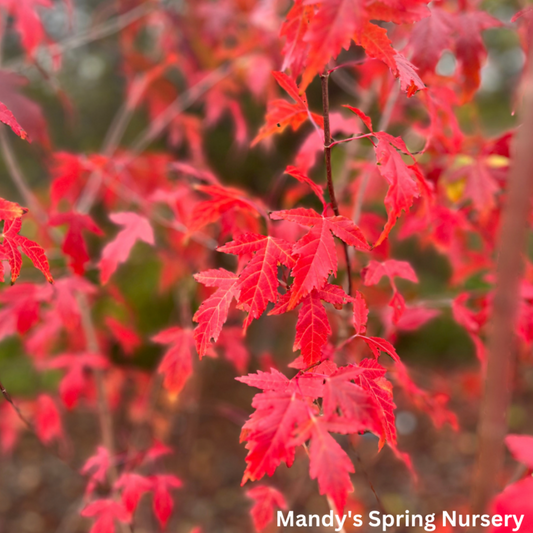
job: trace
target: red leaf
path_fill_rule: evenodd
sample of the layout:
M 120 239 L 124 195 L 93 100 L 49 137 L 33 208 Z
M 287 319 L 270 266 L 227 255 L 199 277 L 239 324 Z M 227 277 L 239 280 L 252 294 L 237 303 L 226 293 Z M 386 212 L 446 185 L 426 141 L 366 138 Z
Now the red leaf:
M 390 280 L 394 288 L 394 277 L 399 277 L 413 282 L 418 284 L 418 279 L 413 269 L 409 263 L 405 261 L 389 260 L 382 262 L 371 260 L 363 272 L 364 284 L 368 286 L 377 284 L 383 276 L 387 276 Z
M 371 395 L 378 407 L 378 411 L 381 415 L 382 435 L 391 445 L 396 446 L 397 440 L 394 410 L 396 407 L 393 401 L 392 386 L 385 378 L 386 369 L 377 363 L 377 361 L 364 358 L 358 367 L 363 370 L 360 375 L 355 378 L 355 382 Z
M 190 215 L 188 227 L 190 233 L 193 233 L 203 228 L 209 224 L 220 221 L 221 216 L 229 212 L 238 211 L 255 218 L 259 216 L 258 207 L 252 202 L 246 198 L 244 193 L 237 189 L 225 187 L 218 185 L 210 185 L 206 186 L 197 186 L 196 189 L 210 196 L 211 200 L 202 201 L 195 205 Z
M 424 18 L 429 16 L 430 12 L 427 7 L 428 0 L 381 0 L 379 1 L 371 2 L 367 8 L 369 18 L 381 20 L 398 24 L 410 23 L 417 22 Z
M 22 263 L 22 257 L 19 248 L 30 258 L 35 267 L 39 269 L 45 276 L 48 282 L 53 283 L 53 280 L 44 250 L 36 243 L 25 237 L 18 234 L 21 228 L 21 218 L 17 218 L 10 220 L 5 220 L 3 235 L 4 239 L 0 247 L 0 253 L 3 253 L 8 259 L 11 269 L 11 283 L 13 284 L 19 276 Z
M 393 277 L 400 277 L 416 283 L 419 282 L 416 274 L 409 263 L 404 261 L 390 260 L 380 263 L 372 259 L 362 273 L 364 281 L 366 286 L 377 284 L 383 276 L 388 276 L 393 289 L 393 295 L 389 303 L 393 310 L 393 323 L 397 324 L 404 312 L 405 308 L 405 301 L 403 297 L 398 291 Z
M 284 171 L 299 181 L 308 185 L 317 196 L 320 200 L 325 207 L 326 203 L 324 197 L 324 191 L 321 185 L 317 184 L 302 172 L 302 170 L 297 167 L 288 165 Z
M 387 237 L 403 210 L 408 211 L 412 204 L 414 199 L 420 196 L 420 190 L 415 171 L 415 165 L 409 166 L 404 162 L 398 150 L 410 155 L 404 143 L 401 138 L 392 136 L 384 132 L 378 132 L 374 135 L 380 140 L 375 149 L 377 163 L 379 171 L 389 184 L 389 188 L 385 200 L 388 215 L 388 219 L 384 229 L 374 246 L 379 246 Z
M 300 94 L 300 91 L 293 79 L 280 72 L 273 72 L 274 77 L 278 83 L 291 97 L 295 102 L 294 104 L 282 99 L 269 100 L 267 109 L 265 126 L 264 124 L 251 144 L 252 147 L 262 140 L 275 133 L 280 133 L 290 126 L 294 132 L 308 119 L 312 119 L 319 128 L 323 128 L 323 116 L 310 112 L 304 93 Z
M 394 59 L 396 63 L 401 90 L 406 91 L 408 97 L 412 97 L 417 91 L 425 89 L 426 87 L 417 73 L 418 68 L 410 62 L 400 53 L 396 53 Z
M 129 522 L 130 518 L 128 513 L 122 504 L 109 499 L 100 499 L 94 501 L 86 506 L 81 512 L 81 516 L 88 517 L 97 517 L 89 533 L 115 533 L 115 519 L 125 523 Z
M 101 283 L 105 285 L 117 268 L 119 264 L 126 261 L 134 244 L 139 240 L 143 241 L 148 244 L 154 245 L 154 238 L 153 231 L 148 220 L 144 217 L 132 212 L 113 213 L 108 217 L 115 223 L 125 227 L 119 232 L 113 241 L 106 245 L 102 252 L 102 257 L 99 263 Z
M 314 8 L 311 6 L 303 6 L 303 0 L 295 0 L 294 4 L 288 13 L 280 31 L 280 36 L 287 38 L 282 51 L 284 59 L 282 70 L 290 69 L 293 78 L 297 78 L 301 72 L 307 59 L 307 53 L 308 45 L 304 39 L 311 19 L 314 13 Z
M 217 249 L 222 252 L 234 254 L 240 256 L 254 254 L 252 258 L 241 273 L 234 289 L 239 290 L 238 303 L 238 308 L 245 310 L 249 313 L 244 322 L 245 331 L 253 319 L 259 318 L 265 310 L 269 302 L 276 302 L 278 298 L 278 263 L 289 267 L 293 266 L 294 260 L 291 255 L 291 245 L 284 240 L 255 234 L 243 234 L 233 241 Z
M 293 350 L 300 349 L 304 364 L 309 366 L 322 359 L 322 350 L 327 341 L 331 331 L 326 311 L 321 302 L 320 296 L 318 290 L 313 290 L 310 294 L 303 299 L 296 326 L 296 335 L 294 343 Z
M 174 506 L 174 502 L 170 492 L 170 488 L 178 488 L 182 486 L 182 483 L 180 479 L 173 475 L 167 475 L 159 474 L 151 477 L 152 482 L 154 487 L 153 491 L 153 509 L 156 516 L 162 529 L 166 529 L 165 528 Z
M 455 54 L 459 64 L 459 74 L 461 78 L 463 93 L 463 100 L 468 101 L 473 97 L 480 84 L 481 78 L 480 73 L 482 65 L 487 55 L 487 52 L 482 37 L 482 32 L 487 29 L 502 26 L 501 22 L 494 18 L 484 11 L 471 11 L 469 12 L 461 12 L 455 15 L 454 27 L 457 33 L 455 45 Z
M 376 359 L 378 359 L 380 355 L 380 352 L 384 352 L 391 356 L 396 362 L 400 361 L 399 357 L 394 348 L 389 342 L 384 339 L 377 337 L 368 337 L 361 335 L 357 336 L 363 339 L 371 349 Z
M 347 108 L 358 116 L 363 122 L 371 132 L 373 132 L 373 128 L 371 118 L 369 117 L 359 109 L 348 105 L 347 105 L 342 106 Z
M 356 43 L 364 48 L 366 53 L 369 57 L 383 61 L 392 71 L 396 77 L 399 74 L 396 59 L 397 52 L 393 49 L 392 44 L 387 35 L 387 30 L 368 21 L 356 34 L 354 39 Z
M 2 103 L 0 101 L 0 121 L 9 126 L 13 131 L 17 135 L 23 139 L 30 140 L 26 132 L 18 123 L 12 112 Z
M 198 353 L 201 359 L 206 354 L 212 340 L 216 342 L 222 329 L 223 325 L 227 319 L 230 305 L 233 299 L 239 297 L 239 290 L 237 286 L 238 277 L 234 274 L 223 269 L 205 271 L 194 276 L 197 281 L 209 287 L 217 287 L 217 290 L 207 299 L 203 302 L 193 317 L 193 320 L 199 324 L 194 331 L 194 337 Z
M 108 316 L 105 320 L 105 323 L 111 332 L 113 336 L 118 342 L 126 355 L 132 355 L 135 350 L 143 344 L 141 339 L 135 330 L 112 317 Z
M 121 497 L 126 511 L 130 514 L 134 512 L 143 493 L 152 490 L 152 484 L 151 480 L 144 476 L 133 473 L 123 473 L 115 483 L 113 488 L 122 489 Z
M 81 231 L 89 231 L 100 236 L 104 234 L 101 230 L 89 216 L 74 212 L 63 213 L 52 216 L 49 220 L 50 226 L 59 226 L 67 223 L 68 228 L 61 248 L 63 252 L 71 258 L 70 265 L 75 274 L 83 275 L 85 270 L 84 265 L 90 259 L 85 241 Z
M 289 384 L 289 379 L 283 374 L 275 369 L 271 368 L 269 373 L 258 370 L 257 374 L 252 374 L 235 378 L 236 380 L 251 386 L 265 390 L 269 390 L 273 391 L 280 390 L 285 390 Z
M 307 31 L 304 40 L 309 43 L 309 47 L 305 69 L 302 75 L 301 87 L 305 89 L 317 74 L 321 73 L 328 62 L 338 56 L 343 48 L 347 50 L 350 46 L 355 33 L 364 23 L 364 7 L 362 2 L 355 2 L 351 0 L 325 0 L 320 3 L 320 7 L 310 23 Z M 305 4 L 312 4 L 309 0 Z
M 508 435 L 505 439 L 505 443 L 513 456 L 516 460 L 526 465 L 529 469 L 533 469 L 533 437 L 528 435 Z
M 353 323 L 357 336 L 366 333 L 366 327 L 368 319 L 368 314 L 369 312 L 365 300 L 359 292 L 356 292 L 356 297 L 352 300 L 353 308 Z
M 227 327 L 222 330 L 219 338 L 217 344 L 218 347 L 222 348 L 222 353 L 224 358 L 233 365 L 236 371 L 241 374 L 246 372 L 250 358 L 250 353 L 244 341 L 245 340 L 242 328 L 238 327 Z
M 299 440 L 311 438 L 309 449 L 310 465 L 310 477 L 317 480 L 320 494 L 327 495 L 332 499 L 338 514 L 342 514 L 346 501 L 348 492 L 353 492 L 353 487 L 350 478 L 350 474 L 355 472 L 353 465 L 347 454 L 328 431 L 327 426 L 320 418 L 315 418 L 311 424 L 309 430 L 300 436 Z
M 274 520 L 274 508 L 277 507 L 284 510 L 288 508 L 286 501 L 281 492 L 269 486 L 262 485 L 251 488 L 245 494 L 255 502 L 250 511 L 255 529 L 261 531 Z
M 44 444 L 48 444 L 56 439 L 58 440 L 63 437 L 63 432 L 60 414 L 54 401 L 49 395 L 44 394 L 40 394 L 36 401 L 36 420 L 35 429 L 38 436 Z
M 29 138 L 42 144 L 49 148 L 50 142 L 48 134 L 46 121 L 40 106 L 25 95 L 22 89 L 28 85 L 29 81 L 26 77 L 4 70 L 0 70 L 0 100 L 13 114 L 23 130 L 27 133 Z
M 83 353 L 77 354 L 64 354 L 56 356 L 48 365 L 49 368 L 68 369 L 60 383 L 59 388 L 59 393 L 63 402 L 68 409 L 73 408 L 77 403 L 79 396 L 85 388 L 87 383 L 87 378 L 85 374 L 85 369 L 103 369 L 108 366 L 108 362 L 105 357 L 99 354 Z
M 19 204 L 0 198 L 0 220 L 12 220 L 20 217 L 28 212 L 28 209 L 20 206 Z
M 87 460 L 81 470 L 81 474 L 90 474 L 90 479 L 86 488 L 86 494 L 91 494 L 98 484 L 104 484 L 106 480 L 107 472 L 111 465 L 111 458 L 107 449 L 103 446 L 99 446 L 95 455 L 94 455 Z M 90 514 L 85 516 L 91 516 Z
M 421 73 L 430 72 L 434 72 L 438 62 L 444 50 L 451 49 L 453 41 L 452 37 L 453 29 L 453 15 L 436 6 L 431 11 L 431 16 L 422 20 L 413 27 L 410 39 L 410 45 L 413 51 L 412 57 L 412 61 L 419 69 Z
M 320 290 L 313 289 L 310 294 L 303 299 L 296 326 L 296 335 L 293 347 L 294 351 L 301 349 L 302 362 L 305 368 L 321 360 L 323 356 L 323 348 L 326 344 L 331 331 L 326 311 L 320 300 L 333 304 L 337 309 L 341 309 L 346 300 L 350 299 L 340 287 L 331 284 L 327 284 Z M 289 310 L 290 293 L 286 293 L 268 315 L 282 314 Z
M 290 467 L 294 460 L 296 443 L 291 442 L 295 426 L 308 418 L 308 406 L 299 395 L 289 390 L 280 390 L 260 393 L 253 398 L 252 406 L 256 409 L 242 428 L 241 441 L 247 440 L 246 447 L 249 451 L 246 457 L 247 466 L 243 477 L 242 484 L 249 480 L 253 481 L 261 479 L 265 474 L 272 475 L 279 464 L 284 461 Z
M 332 233 L 349 245 L 357 249 L 366 251 L 370 248 L 360 229 L 350 220 L 342 216 L 323 217 L 311 209 L 300 208 L 291 210 L 272 212 L 270 217 L 275 220 L 283 219 L 313 228 L 293 246 L 293 252 L 297 257 L 296 263 L 292 270 L 294 282 L 291 288 L 291 293 L 288 310 L 293 309 L 306 296 L 314 289 L 319 289 L 323 288 L 330 273 L 337 274 L 337 259 L 335 245 Z
M 165 388 L 175 395 L 180 393 L 193 371 L 192 361 L 194 346 L 194 342 L 192 330 L 175 327 L 164 330 L 153 337 L 152 340 L 157 343 L 170 345 L 159 365 L 157 372 L 164 375 L 164 380 L 163 384 Z

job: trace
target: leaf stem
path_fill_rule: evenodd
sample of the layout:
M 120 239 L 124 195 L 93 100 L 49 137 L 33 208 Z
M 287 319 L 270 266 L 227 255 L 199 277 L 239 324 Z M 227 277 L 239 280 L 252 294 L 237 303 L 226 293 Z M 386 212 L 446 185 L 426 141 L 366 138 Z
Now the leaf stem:
M 324 150 L 326 169 L 327 185 L 332 208 L 336 216 L 340 215 L 337 200 L 335 194 L 332 177 L 331 156 L 331 136 L 329 112 L 329 92 L 328 88 L 329 74 L 327 70 L 321 76 L 322 100 L 324 124 Z M 350 296 L 352 292 L 352 281 L 350 259 L 347 244 L 343 242 L 347 274 L 347 292 Z

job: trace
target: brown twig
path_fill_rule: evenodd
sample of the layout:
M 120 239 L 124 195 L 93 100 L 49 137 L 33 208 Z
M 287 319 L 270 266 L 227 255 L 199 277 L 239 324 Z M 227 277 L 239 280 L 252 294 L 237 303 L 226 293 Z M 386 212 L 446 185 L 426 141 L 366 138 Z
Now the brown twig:
M 527 71 L 524 80 L 523 124 L 516 134 L 513 145 L 513 155 L 503 209 L 497 247 L 496 276 L 491 324 L 489 335 L 485 387 L 478 428 L 479 448 L 477 468 L 472 497 L 473 513 L 480 513 L 485 511 L 489 502 L 499 487 L 499 479 L 504 457 L 504 439 L 507 429 L 507 412 L 511 397 L 511 385 L 515 355 L 515 327 L 518 310 L 520 285 L 524 266 L 523 254 L 525 249 L 533 186 L 531 175 L 533 171 L 533 152 L 530 147 L 533 134 L 533 51 L 530 49 Z
M 0 390 L 6 401 L 9 403 L 16 413 L 18 417 L 27 427 L 32 433 L 35 433 L 35 429 L 32 423 L 25 416 L 17 405 L 13 400 L 11 396 L 5 388 L 3 384 L 0 381 Z
M 329 95 L 328 86 L 329 74 L 326 70 L 321 76 L 322 98 L 324 125 L 324 150 L 326 169 L 327 184 L 331 206 L 336 216 L 340 215 L 333 184 L 331 161 L 331 145 L 332 141 L 331 136 L 329 112 Z M 347 244 L 343 242 L 347 274 L 347 292 L 350 296 L 352 292 L 352 278 L 349 254 Z

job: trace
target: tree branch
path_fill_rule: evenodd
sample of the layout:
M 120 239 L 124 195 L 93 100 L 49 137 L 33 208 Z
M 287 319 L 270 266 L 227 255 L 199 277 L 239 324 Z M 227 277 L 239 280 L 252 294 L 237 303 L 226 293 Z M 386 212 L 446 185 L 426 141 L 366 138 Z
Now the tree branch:
M 326 169 L 327 185 L 332 208 L 336 216 L 339 216 L 339 210 L 337 200 L 335 194 L 332 177 L 331 156 L 331 137 L 329 113 L 329 96 L 328 85 L 329 75 L 326 70 L 321 76 L 322 98 L 324 125 L 324 150 Z M 351 296 L 352 290 L 351 267 L 347 244 L 343 242 L 347 274 L 347 293 Z
M 513 155 L 503 209 L 497 247 L 496 279 L 488 347 L 485 387 L 478 428 L 479 448 L 476 476 L 472 495 L 473 513 L 480 513 L 485 511 L 490 500 L 499 488 L 498 481 L 504 458 L 504 440 L 507 430 L 507 413 L 511 397 L 511 385 L 515 356 L 515 328 L 520 298 L 519 292 L 524 265 L 523 255 L 526 245 L 526 235 L 533 191 L 533 181 L 530 176 L 533 171 L 533 152 L 530 147 L 533 134 L 533 51 L 530 49 L 527 71 L 524 81 L 523 124 L 517 131 L 513 144 Z

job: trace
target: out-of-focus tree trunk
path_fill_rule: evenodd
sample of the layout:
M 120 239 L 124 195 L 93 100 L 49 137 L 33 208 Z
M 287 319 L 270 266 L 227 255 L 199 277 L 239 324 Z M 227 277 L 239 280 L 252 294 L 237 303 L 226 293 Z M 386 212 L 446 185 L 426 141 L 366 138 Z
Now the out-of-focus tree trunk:
M 484 396 L 482 402 L 478 431 L 479 453 L 472 497 L 473 512 L 482 513 L 499 487 L 498 480 L 503 465 L 504 451 L 504 440 L 507 430 L 507 413 L 511 397 L 511 388 L 516 348 L 515 326 L 518 312 L 520 285 L 523 272 L 526 241 L 533 188 L 533 55 L 530 51 L 527 70 L 524 77 L 522 113 L 521 125 L 516 134 L 512 148 L 512 156 L 497 248 L 497 272 L 489 337 Z

